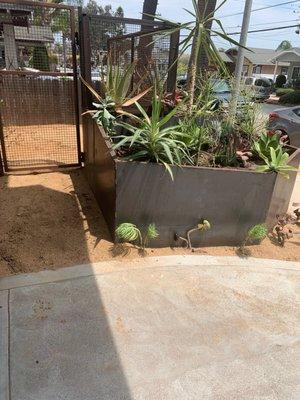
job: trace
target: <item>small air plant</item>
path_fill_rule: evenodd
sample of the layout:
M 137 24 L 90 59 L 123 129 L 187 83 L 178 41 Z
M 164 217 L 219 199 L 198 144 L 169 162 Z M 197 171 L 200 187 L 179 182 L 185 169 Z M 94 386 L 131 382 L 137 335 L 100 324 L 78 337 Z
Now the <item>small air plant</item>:
M 160 236 L 154 223 L 149 224 L 144 235 L 143 235 L 141 231 L 135 224 L 131 223 L 121 223 L 117 228 L 115 232 L 117 237 L 121 240 L 135 244 L 138 243 L 138 247 L 144 254 L 146 248 L 151 240 L 152 240 Z
M 268 229 L 265 224 L 258 224 L 249 229 L 249 230 L 243 242 L 239 248 L 238 247 L 237 253 L 242 257 L 248 257 L 251 255 L 251 251 L 246 247 L 248 245 L 252 242 L 257 241 L 261 242 L 264 238 L 265 239 L 268 233 Z
M 192 245 L 191 240 L 191 234 L 195 232 L 202 232 L 211 229 L 211 225 L 209 221 L 207 220 L 203 220 L 196 226 L 198 227 L 193 228 L 188 231 L 187 232 L 187 236 L 186 238 L 179 236 L 176 232 L 174 237 L 176 241 L 181 240 L 185 243 L 185 247 L 188 249 L 192 251 L 195 251 L 195 249 Z

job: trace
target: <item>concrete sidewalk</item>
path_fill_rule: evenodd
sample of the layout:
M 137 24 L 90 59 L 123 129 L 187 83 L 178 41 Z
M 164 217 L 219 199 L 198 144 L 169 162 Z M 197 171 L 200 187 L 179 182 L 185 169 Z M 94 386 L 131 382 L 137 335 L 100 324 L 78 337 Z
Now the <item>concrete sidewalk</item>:
M 142 259 L 124 265 L 123 261 L 96 264 L 6 278 L 0 280 L 0 321 L 1 325 L 0 400 L 199 400 L 259 400 L 298 400 L 300 396 L 300 263 L 252 259 L 242 260 L 233 257 L 173 256 Z

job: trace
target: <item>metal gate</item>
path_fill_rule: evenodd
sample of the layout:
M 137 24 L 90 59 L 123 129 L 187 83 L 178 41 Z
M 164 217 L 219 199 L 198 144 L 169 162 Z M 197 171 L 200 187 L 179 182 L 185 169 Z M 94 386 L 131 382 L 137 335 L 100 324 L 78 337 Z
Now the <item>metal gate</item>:
M 12 0 L 8 2 L 0 0 L 0 139 L 3 165 L 5 171 L 26 169 L 75 166 L 80 164 L 80 136 L 75 29 L 75 8 L 59 4 Z

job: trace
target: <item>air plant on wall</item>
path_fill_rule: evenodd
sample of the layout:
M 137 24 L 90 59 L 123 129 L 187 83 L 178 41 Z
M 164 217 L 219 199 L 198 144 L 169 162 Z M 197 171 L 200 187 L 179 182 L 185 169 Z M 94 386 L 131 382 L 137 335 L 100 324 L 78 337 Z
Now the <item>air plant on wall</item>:
M 195 249 L 192 245 L 191 238 L 191 234 L 195 233 L 196 232 L 203 232 L 211 229 L 211 225 L 209 221 L 204 219 L 194 228 L 193 228 L 188 231 L 187 232 L 187 237 L 185 238 L 180 236 L 176 233 L 175 232 L 174 238 L 176 241 L 180 240 L 183 242 L 184 242 L 186 248 L 190 250 L 195 251 Z

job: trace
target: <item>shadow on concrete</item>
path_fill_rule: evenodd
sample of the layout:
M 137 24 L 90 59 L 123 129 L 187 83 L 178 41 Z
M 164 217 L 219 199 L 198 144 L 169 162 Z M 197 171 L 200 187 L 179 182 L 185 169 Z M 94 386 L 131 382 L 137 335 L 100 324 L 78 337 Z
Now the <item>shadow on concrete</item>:
M 10 290 L 10 380 L 11 400 L 51 400 L 55 399 L 90 400 L 110 400 L 114 399 L 131 400 L 131 395 L 110 326 L 118 323 L 107 314 L 102 298 L 102 290 L 95 277 L 69 280 L 60 283 L 39 285 Z M 55 265 L 67 266 L 89 262 L 89 251 L 86 241 L 87 230 L 99 239 L 109 240 L 108 232 L 100 213 L 95 213 L 95 201 L 86 185 L 81 170 L 63 174 L 45 174 L 29 176 L 7 177 L 0 177 L 0 217 L 1 221 L 0 234 L 0 268 L 6 268 L 11 272 L 28 272 L 42 269 L 41 264 L 46 269 Z M 62 180 L 60 190 L 56 190 L 57 182 L 48 181 L 56 177 Z

